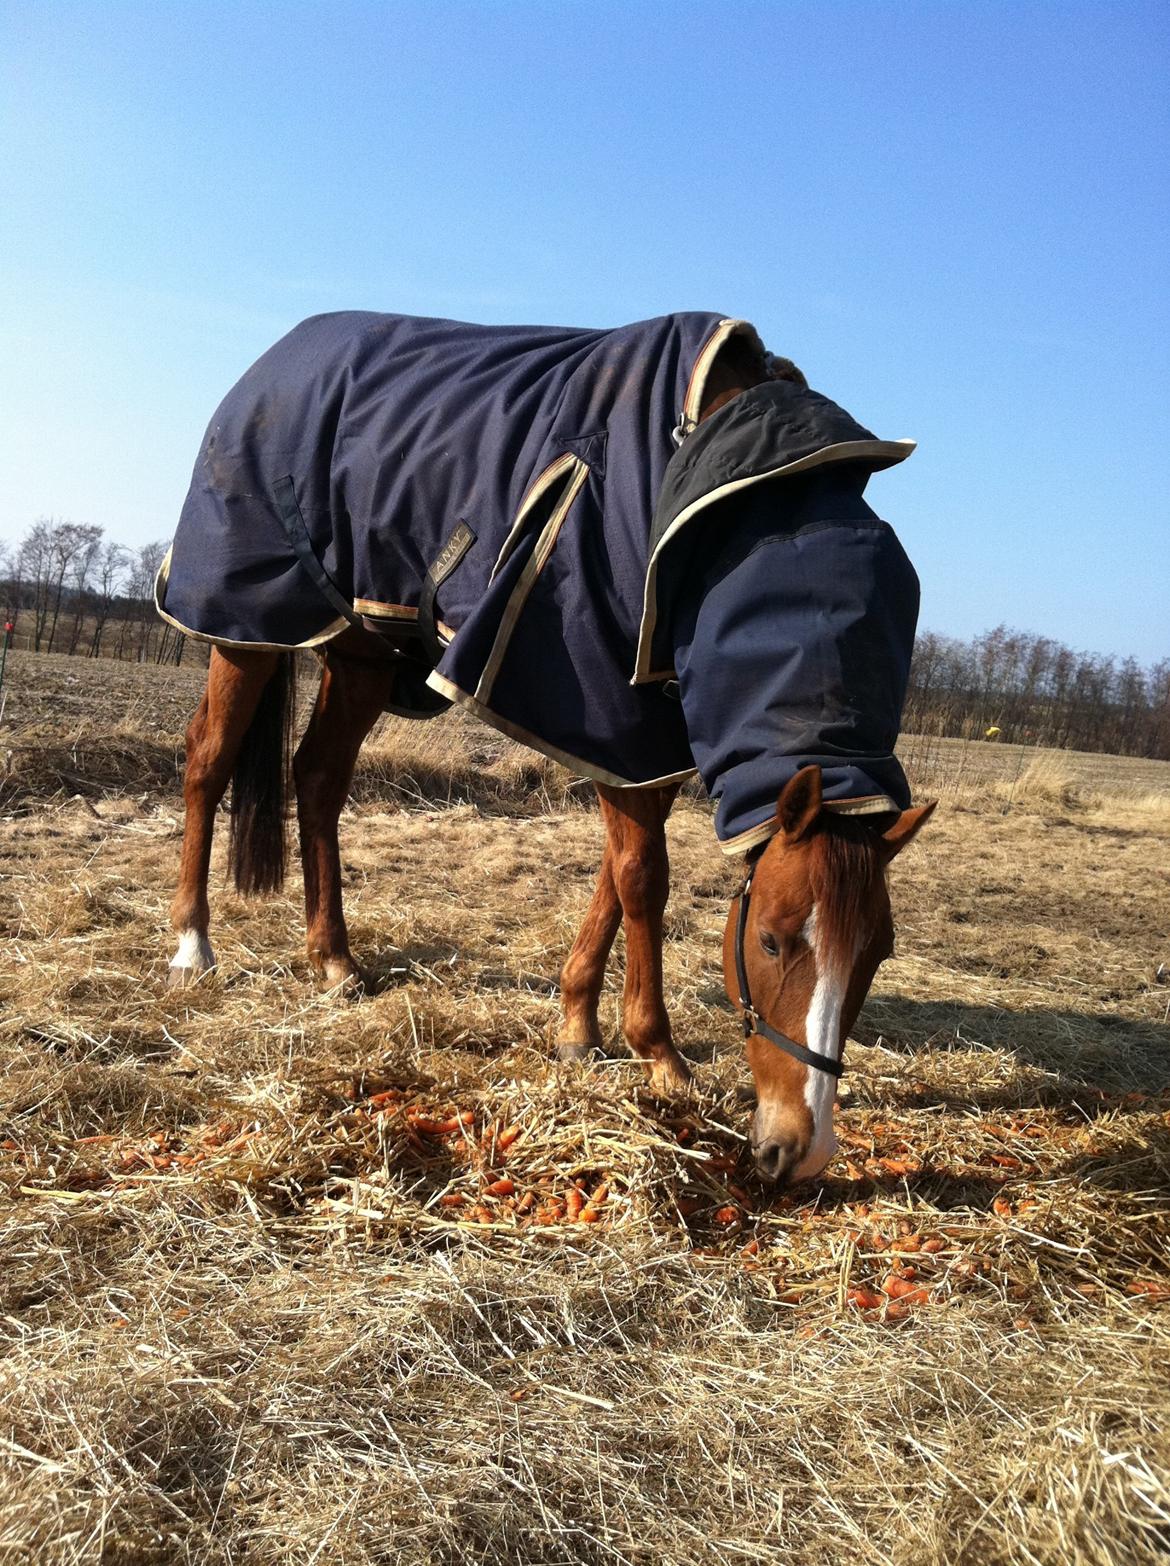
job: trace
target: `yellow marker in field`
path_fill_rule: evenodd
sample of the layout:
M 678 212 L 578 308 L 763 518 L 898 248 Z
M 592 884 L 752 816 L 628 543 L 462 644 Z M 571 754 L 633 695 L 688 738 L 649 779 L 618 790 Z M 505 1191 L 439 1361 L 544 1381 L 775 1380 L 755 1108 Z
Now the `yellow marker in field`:
M 1001 731 L 999 727 L 994 725 L 985 730 L 985 738 L 992 739 L 998 737 Z

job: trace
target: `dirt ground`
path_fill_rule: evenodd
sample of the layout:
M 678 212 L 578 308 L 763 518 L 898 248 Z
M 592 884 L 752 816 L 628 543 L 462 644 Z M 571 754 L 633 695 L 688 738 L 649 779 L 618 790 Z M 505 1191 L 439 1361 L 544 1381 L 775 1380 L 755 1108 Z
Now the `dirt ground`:
M 315 988 L 304 957 L 299 876 L 277 898 L 249 904 L 227 889 L 220 842 L 212 877 L 217 973 L 187 992 L 167 990 L 168 912 L 181 828 L 181 734 L 200 687 L 199 671 L 14 656 L 0 738 L 0 1344 L 0 1561 L 18 1563 L 711 1562 L 1122 1563 L 1165 1560 L 1170 1543 L 1170 765 L 911 738 L 903 749 L 918 795 L 942 798 L 935 822 L 891 872 L 899 950 L 880 973 L 849 1045 L 838 1123 L 841 1151 L 822 1180 L 777 1198 L 755 1180 L 744 1152 L 752 1091 L 735 1016 L 722 996 L 718 940 L 738 869 L 716 850 L 707 804 L 692 793 L 672 816 L 666 972 L 677 1037 L 700 1082 L 690 1101 L 653 1101 L 618 1041 L 621 940 L 602 1006 L 613 1058 L 589 1070 L 550 1065 L 556 974 L 588 899 L 602 836 L 587 788 L 472 723 L 383 724 L 367 749 L 341 832 L 351 936 L 376 993 L 353 1004 Z

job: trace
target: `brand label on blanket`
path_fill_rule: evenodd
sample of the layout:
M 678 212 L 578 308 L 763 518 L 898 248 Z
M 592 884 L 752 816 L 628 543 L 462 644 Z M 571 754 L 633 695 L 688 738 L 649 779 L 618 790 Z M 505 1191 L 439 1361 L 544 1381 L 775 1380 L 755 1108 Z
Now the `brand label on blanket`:
M 445 544 L 433 563 L 429 573 L 436 583 L 440 583 L 459 561 L 468 548 L 475 542 L 475 535 L 466 523 L 461 522 Z

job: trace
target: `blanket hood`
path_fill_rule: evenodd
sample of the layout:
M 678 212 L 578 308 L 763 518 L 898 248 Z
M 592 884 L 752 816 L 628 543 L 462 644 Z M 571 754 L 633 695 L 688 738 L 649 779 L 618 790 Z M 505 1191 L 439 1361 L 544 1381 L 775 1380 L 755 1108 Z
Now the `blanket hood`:
M 763 841 L 776 830 L 776 803 L 783 786 L 803 765 L 819 765 L 826 808 L 859 814 L 901 810 L 910 804 L 910 789 L 894 753 L 909 674 L 919 602 L 918 578 L 894 532 L 862 499 L 866 474 L 842 467 L 759 486 L 737 502 L 735 530 L 720 538 L 716 526 L 696 548 L 687 571 L 675 584 L 675 647 L 680 693 L 693 754 L 709 793 L 717 803 L 716 832 L 724 852 L 739 853 Z
M 634 684 L 674 679 L 672 613 L 679 586 L 693 553 L 729 514 L 719 503 L 761 483 L 846 466 L 863 475 L 903 462 L 916 448 L 912 440 L 880 440 L 838 405 L 815 391 L 789 381 L 771 381 L 741 393 L 689 435 L 666 468 L 651 525 L 643 607 L 634 672 Z

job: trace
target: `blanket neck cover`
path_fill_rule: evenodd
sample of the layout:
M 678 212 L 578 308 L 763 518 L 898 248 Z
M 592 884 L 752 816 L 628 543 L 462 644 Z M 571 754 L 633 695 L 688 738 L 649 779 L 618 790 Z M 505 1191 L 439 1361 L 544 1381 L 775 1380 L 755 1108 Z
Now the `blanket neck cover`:
M 698 768 L 719 805 L 716 826 L 723 848 L 734 853 L 770 834 L 776 795 L 799 765 L 819 761 L 834 808 L 888 810 L 909 803 L 906 781 L 893 757 L 917 612 L 917 580 L 893 533 L 861 499 L 867 474 L 909 456 L 913 443 L 880 441 L 829 400 L 784 381 L 746 391 L 696 428 L 707 375 L 722 345 L 737 332 L 759 344 L 750 323 L 706 313 L 680 313 L 613 330 L 491 326 L 369 313 L 341 313 L 308 319 L 263 355 L 221 403 L 206 434 L 174 540 L 155 585 L 159 614 L 186 633 L 224 646 L 319 647 L 348 626 L 313 578 L 323 571 L 336 599 L 390 632 L 412 632 L 425 575 L 460 526 L 475 539 L 439 587 L 436 613 L 446 650 L 427 683 L 509 735 L 597 781 L 628 787 L 678 780 Z M 289 494 L 319 568 L 306 570 L 286 531 Z

